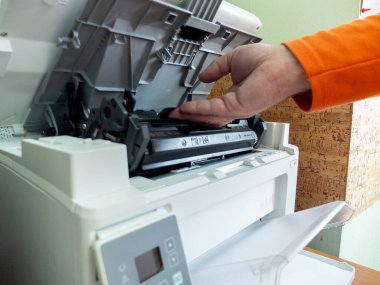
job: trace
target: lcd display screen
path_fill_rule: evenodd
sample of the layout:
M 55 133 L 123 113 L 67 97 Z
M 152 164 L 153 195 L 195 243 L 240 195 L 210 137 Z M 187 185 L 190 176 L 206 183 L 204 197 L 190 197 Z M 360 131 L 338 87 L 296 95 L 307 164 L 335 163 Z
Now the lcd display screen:
M 139 278 L 140 283 L 144 282 L 155 275 L 163 270 L 163 264 L 161 255 L 159 247 L 157 247 L 151 250 L 150 250 L 135 258 L 135 261 Z

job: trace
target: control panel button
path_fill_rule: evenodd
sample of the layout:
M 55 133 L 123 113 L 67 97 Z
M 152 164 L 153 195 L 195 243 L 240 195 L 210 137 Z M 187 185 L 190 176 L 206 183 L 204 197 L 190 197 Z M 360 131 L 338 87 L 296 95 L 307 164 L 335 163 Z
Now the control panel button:
M 168 256 L 169 261 L 169 265 L 170 267 L 174 267 L 178 265 L 179 263 L 178 256 L 176 252 L 173 253 Z
M 124 275 L 121 276 L 121 284 L 128 284 L 129 280 L 128 276 L 124 274 Z
M 169 253 L 175 250 L 176 249 L 175 242 L 173 237 L 170 238 L 165 241 L 166 252 L 167 251 Z
M 183 284 L 183 276 L 181 271 L 180 271 L 176 273 L 172 276 L 173 281 L 173 285 L 179 285 Z
M 121 273 L 126 272 L 127 266 L 126 268 L 126 264 L 122 263 L 124 264 L 120 264 L 118 268 L 119 272 Z

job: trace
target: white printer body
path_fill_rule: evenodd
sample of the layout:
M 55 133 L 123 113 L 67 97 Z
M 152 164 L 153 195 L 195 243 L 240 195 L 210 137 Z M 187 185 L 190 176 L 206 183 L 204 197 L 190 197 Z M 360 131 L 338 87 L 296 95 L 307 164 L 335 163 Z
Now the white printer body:
M 294 214 L 298 159 L 298 148 L 288 144 L 288 124 L 268 123 L 266 133 L 254 151 L 177 169 L 154 176 L 130 175 L 128 152 L 125 144 L 102 139 L 54 135 L 46 136 L 38 128 L 47 125 L 57 132 L 51 97 L 40 91 L 53 89 L 62 82 L 54 79 L 73 70 L 63 68 L 61 51 L 62 47 L 76 50 L 81 43 L 73 32 L 66 38 L 75 20 L 92 5 L 94 9 L 116 8 L 118 4 L 137 7 L 139 1 L 1 0 L 0 5 L 1 28 L 0 50 L 0 278 L 4 284 L 73 285 L 120 285 L 264 284 L 350 284 L 354 276 L 353 267 L 301 251 L 323 227 L 341 225 L 353 212 L 345 203 L 337 202 Z M 207 39 L 224 28 L 221 38 L 230 43 L 242 36 L 249 43 L 243 36 L 256 30 L 261 24 L 253 15 L 220 1 L 152 1 L 140 1 L 146 5 L 144 15 L 150 14 L 148 10 L 164 11 L 166 17 L 158 16 L 169 26 L 186 16 L 185 22 L 196 30 L 202 24 L 208 25 Z M 143 92 L 154 79 L 150 78 L 151 72 L 130 89 L 142 108 L 154 107 L 145 96 L 137 95 L 136 88 Z M 202 52 L 212 55 L 199 68 L 191 66 L 190 70 L 200 71 L 212 58 L 220 55 L 204 41 L 200 47 L 193 47 L 194 59 Z M 206 93 L 206 87 L 192 79 L 183 84 L 193 99 Z M 144 64 L 157 59 L 163 65 L 171 64 L 180 70 L 187 65 L 169 57 L 162 58 L 163 53 L 155 58 L 148 57 Z M 120 18 L 113 18 L 112 36 L 133 33 L 120 30 L 124 22 L 123 11 L 119 11 Z M 97 82 L 93 92 L 118 92 L 126 86 L 103 87 Z M 102 25 L 94 24 L 78 20 L 77 25 L 101 31 Z M 116 44 L 128 45 L 128 41 L 118 37 Z M 136 28 L 141 21 L 150 22 L 150 17 L 133 22 Z M 167 98 L 173 90 L 163 88 Z M 224 53 L 232 45 L 222 44 Z M 180 102 L 174 99 L 168 106 L 174 106 Z M 207 22 L 203 17 L 208 10 L 210 16 Z M 97 100 L 85 99 L 90 106 Z M 37 118 L 45 118 L 47 122 L 39 123 Z M 59 37 L 61 48 L 55 47 Z M 154 43 L 153 37 L 146 40 Z M 114 59 L 115 66 L 120 59 Z

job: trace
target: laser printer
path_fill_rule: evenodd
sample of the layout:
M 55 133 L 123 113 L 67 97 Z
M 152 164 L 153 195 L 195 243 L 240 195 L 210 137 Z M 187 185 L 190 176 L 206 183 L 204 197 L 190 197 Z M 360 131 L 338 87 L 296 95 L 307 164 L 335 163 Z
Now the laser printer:
M 187 101 L 206 99 L 213 85 L 200 82 L 197 76 L 216 58 L 241 45 L 254 45 L 261 40 L 256 34 L 262 23 L 256 16 L 224 1 L 212 0 L 0 0 L 0 278 L 2 284 L 71 285 L 134 285 L 325 284 L 351 284 L 355 274 L 354 267 L 302 250 L 322 228 L 340 226 L 351 217 L 353 209 L 343 202 L 335 202 L 294 213 L 298 160 L 298 148 L 288 143 L 289 124 L 264 122 L 258 115 L 234 121 L 224 127 L 218 128 L 168 118 L 169 111 Z

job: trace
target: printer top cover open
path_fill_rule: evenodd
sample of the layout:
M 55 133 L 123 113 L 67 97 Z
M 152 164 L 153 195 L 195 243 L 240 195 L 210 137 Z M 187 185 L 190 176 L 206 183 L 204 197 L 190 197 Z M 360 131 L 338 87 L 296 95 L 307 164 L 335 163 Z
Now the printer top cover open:
M 113 1 L 89 0 L 73 24 L 69 35 L 59 35 L 58 44 L 61 52 L 37 90 L 29 115 L 24 124 L 26 130 L 47 135 L 65 135 L 96 139 L 100 138 L 127 144 L 130 174 L 160 173 L 165 169 L 185 167 L 250 151 L 258 144 L 265 127 L 258 118 L 236 121 L 224 128 L 216 129 L 182 121 L 170 120 L 165 116 L 167 111 L 187 101 L 207 98 L 212 86 L 199 81 L 198 76 L 215 58 L 240 45 L 254 43 L 261 40 L 253 34 L 262 23 L 253 15 L 245 20 L 233 28 L 230 23 L 242 16 L 228 4 L 219 0 L 206 1 L 194 0 L 183 1 L 133 0 Z M 251 27 L 247 28 L 246 21 L 251 22 Z

